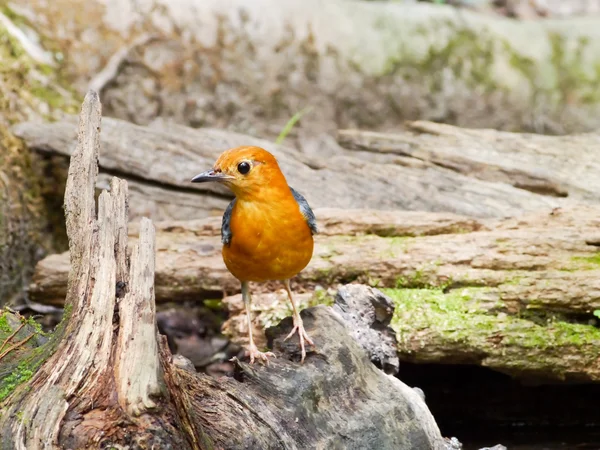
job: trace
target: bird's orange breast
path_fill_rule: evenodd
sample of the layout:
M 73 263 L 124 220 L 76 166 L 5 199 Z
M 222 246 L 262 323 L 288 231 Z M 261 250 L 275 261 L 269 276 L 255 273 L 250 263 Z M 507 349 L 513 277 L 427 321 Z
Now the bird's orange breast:
M 313 251 L 313 239 L 311 231 L 294 198 L 290 195 L 270 202 L 255 202 L 238 199 L 233 209 L 230 222 L 232 237 L 229 245 L 224 245 L 222 251 L 224 262 L 231 273 L 241 281 L 261 281 L 289 279 L 304 269 L 311 259 Z

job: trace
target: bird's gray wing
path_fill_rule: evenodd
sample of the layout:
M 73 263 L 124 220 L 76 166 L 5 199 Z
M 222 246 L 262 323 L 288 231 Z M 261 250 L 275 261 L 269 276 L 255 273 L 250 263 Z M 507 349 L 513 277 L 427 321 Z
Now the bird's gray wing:
M 313 235 L 318 233 L 318 230 L 315 216 L 307 201 L 301 194 L 291 187 L 290 188 L 292 193 L 299 206 L 300 210 L 310 229 Z
M 230 225 L 232 212 L 236 199 L 234 198 L 229 204 L 225 211 L 222 219 L 221 234 L 221 240 L 223 245 L 229 245 L 231 241 L 232 236 L 231 227 Z

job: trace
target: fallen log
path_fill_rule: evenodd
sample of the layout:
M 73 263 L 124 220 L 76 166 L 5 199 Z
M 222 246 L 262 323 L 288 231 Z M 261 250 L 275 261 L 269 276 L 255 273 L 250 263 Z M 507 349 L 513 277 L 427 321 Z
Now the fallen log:
M 333 287 L 340 283 L 357 282 L 390 289 L 387 293 L 395 299 L 397 317 L 393 324 L 399 340 L 398 348 L 402 358 L 408 361 L 480 364 L 520 377 L 579 381 L 600 379 L 600 371 L 595 360 L 600 337 L 592 323 L 596 320 L 593 313 L 600 308 L 600 268 L 598 255 L 600 207 L 583 206 L 550 210 L 503 220 L 480 220 L 448 214 L 357 210 L 347 211 L 322 209 L 316 212 L 322 234 L 316 236 L 315 254 L 310 264 L 294 281 L 296 288 L 305 291 L 298 299 L 304 307 L 327 302 L 326 294 L 309 294 L 316 286 Z M 157 258 L 156 297 L 160 302 L 222 298 L 224 290 L 228 295 L 239 291 L 239 283 L 226 271 L 220 254 L 219 217 L 195 221 L 165 222 L 157 224 Z M 51 255 L 39 264 L 29 293 L 38 301 L 59 304 L 65 289 L 69 255 Z M 254 297 L 256 338 L 266 343 L 260 329 L 273 325 L 289 314 L 281 285 L 256 285 L 256 291 L 280 291 Z M 243 343 L 246 331 L 240 294 L 224 299 L 231 316 L 224 329 L 237 343 Z M 138 227 L 133 225 L 130 232 L 135 233 Z
M 82 107 L 78 143 L 71 159 L 65 197 L 65 211 L 70 250 L 70 263 L 64 320 L 47 342 L 16 355 L 9 369 L 26 376 L 0 378 L 0 447 L 4 449 L 42 449 L 107 447 L 204 449 L 281 448 L 416 448 L 441 450 L 448 447 L 420 394 L 372 365 L 365 352 L 351 336 L 342 318 L 323 305 L 303 312 L 303 320 L 317 347 L 302 365 L 298 361 L 298 345 L 283 339 L 293 326 L 290 318 L 270 330 L 272 345 L 277 357 L 268 367 L 237 362 L 234 377 L 218 379 L 192 372 L 184 359 L 171 357 L 165 339 L 157 334 L 154 296 L 155 228 L 147 218 L 139 222 L 139 236 L 128 258 L 127 213 L 127 182 L 113 177 L 110 191 L 100 194 L 97 213 L 94 195 L 100 139 L 100 104 L 97 94 L 89 92 Z M 3 350 L 14 334 L 1 327 L 0 338 L 9 333 L 1 345 Z M 7 371 L 1 356 L 0 374 Z
M 355 130 L 339 130 L 338 141 L 346 149 L 373 155 L 394 155 L 406 162 L 418 162 L 430 168 L 441 167 L 477 180 L 508 184 L 520 189 L 546 196 L 596 202 L 600 193 L 600 183 L 597 176 L 600 166 L 596 153 L 600 142 L 600 136 L 597 132 L 564 136 L 552 136 L 514 133 L 492 130 L 476 130 L 429 122 L 418 121 L 407 124 L 409 131 L 401 134 L 380 133 Z
M 594 161 L 592 150 L 599 140 L 595 134 L 560 137 L 550 137 L 497 132 L 492 130 L 468 130 L 422 122 L 410 124 L 407 132 L 393 136 L 355 131 L 341 131 L 339 139 L 342 145 L 331 155 L 309 155 L 295 149 L 274 144 L 268 141 L 223 130 L 190 128 L 174 125 L 145 127 L 109 118 L 104 121 L 105 132 L 101 137 L 104 150 L 99 160 L 104 182 L 112 175 L 122 176 L 131 182 L 131 216 L 136 219 L 148 214 L 154 219 L 197 219 L 221 214 L 232 197 L 225 187 L 189 183 L 193 173 L 211 166 L 224 149 L 241 145 L 258 145 L 275 153 L 291 186 L 301 191 L 315 208 L 367 208 L 381 210 L 413 210 L 456 213 L 477 217 L 501 217 L 581 202 L 597 203 L 600 193 L 600 186 L 594 177 L 599 165 Z M 76 129 L 74 117 L 52 123 L 27 122 L 16 125 L 12 130 L 32 149 L 45 154 L 69 156 L 73 149 L 72 143 Z
M 236 129 L 250 134 L 274 138 L 294 114 L 312 105 L 300 124 L 300 133 L 307 142 L 321 131 L 352 127 L 386 130 L 398 129 L 403 120 L 425 119 L 465 126 L 558 133 L 598 129 L 598 99 L 596 95 L 599 36 L 598 18 L 585 17 L 560 20 L 515 20 L 423 2 L 379 2 L 330 0 L 325 7 L 320 0 L 262 0 L 258 1 L 182 0 L 125 0 L 113 3 L 97 0 L 71 0 L 66 8 L 61 3 L 22 0 L 10 3 L 13 13 L 22 13 L 24 22 L 51 42 L 52 51 L 61 56 L 62 69 L 82 94 L 89 87 L 100 90 L 109 115 L 147 125 L 160 115 L 181 124 Z
M 541 212 L 515 218 L 485 221 L 448 214 L 362 210 L 344 211 L 329 209 L 316 210 L 321 233 L 317 235 L 314 256 L 307 268 L 297 277 L 295 284 L 309 288 L 316 284 L 325 286 L 352 281 L 367 282 L 383 287 L 441 287 L 445 289 L 457 289 L 465 287 L 485 287 L 490 301 L 503 300 L 512 312 L 533 306 L 554 310 L 586 313 L 600 307 L 600 283 L 594 275 L 599 271 L 597 246 L 600 238 L 597 229 L 600 218 L 600 207 L 582 206 Z M 213 298 L 224 292 L 239 292 L 239 284 L 227 271 L 221 258 L 220 217 L 195 221 L 163 222 L 157 224 L 157 262 L 156 295 L 158 302 Z M 49 255 L 38 264 L 29 293 L 35 301 L 60 305 L 66 291 L 69 254 Z M 130 230 L 134 235 L 140 227 L 133 225 Z
M 375 267 L 384 258 L 393 257 L 393 250 L 403 250 L 394 244 L 399 236 L 424 235 L 441 235 L 454 232 L 462 233 L 484 227 L 476 220 L 451 214 L 426 214 L 406 212 L 376 211 L 350 211 L 318 209 L 320 233 L 316 238 L 315 256 L 299 280 L 306 285 L 355 279 L 361 277 L 355 258 L 361 259 L 364 266 L 375 270 L 373 276 L 395 280 L 401 274 L 394 272 L 393 268 Z M 221 297 L 223 290 L 230 292 L 239 292 L 239 283 L 227 270 L 222 260 L 220 237 L 221 217 L 193 221 L 163 222 L 157 224 L 157 255 L 156 296 L 157 302 L 177 301 Z M 61 305 L 65 296 L 69 269 L 69 253 L 49 255 L 39 263 L 29 292 L 32 299 L 38 302 Z M 407 271 L 420 266 L 419 261 L 406 255 Z M 134 243 L 139 229 L 139 225 L 131 224 L 130 229 L 130 238 Z M 348 250 L 348 259 L 341 261 L 335 255 L 342 257 L 343 248 Z M 429 257 L 422 254 L 421 263 L 427 262 Z

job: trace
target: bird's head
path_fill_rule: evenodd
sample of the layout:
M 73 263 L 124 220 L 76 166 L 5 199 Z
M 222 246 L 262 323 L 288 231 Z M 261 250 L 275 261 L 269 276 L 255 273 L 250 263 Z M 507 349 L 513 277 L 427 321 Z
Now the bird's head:
M 239 199 L 252 196 L 256 198 L 266 188 L 281 184 L 287 187 L 287 183 L 274 156 L 267 151 L 259 147 L 249 146 L 228 149 L 219 156 L 212 169 L 196 175 L 191 181 L 197 183 L 215 181 L 220 182 L 228 186 Z

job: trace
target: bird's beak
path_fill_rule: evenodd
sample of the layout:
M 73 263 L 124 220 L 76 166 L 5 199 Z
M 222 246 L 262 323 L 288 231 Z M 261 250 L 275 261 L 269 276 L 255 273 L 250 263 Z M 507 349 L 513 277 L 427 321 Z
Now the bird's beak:
M 199 174 L 192 178 L 191 182 L 196 183 L 215 181 L 224 181 L 236 178 L 234 177 L 220 172 L 216 172 L 212 169 Z

